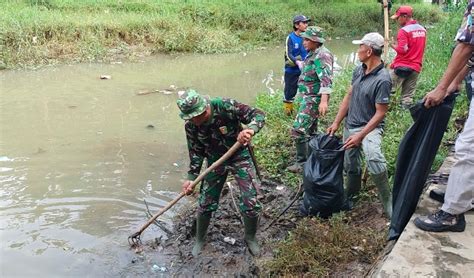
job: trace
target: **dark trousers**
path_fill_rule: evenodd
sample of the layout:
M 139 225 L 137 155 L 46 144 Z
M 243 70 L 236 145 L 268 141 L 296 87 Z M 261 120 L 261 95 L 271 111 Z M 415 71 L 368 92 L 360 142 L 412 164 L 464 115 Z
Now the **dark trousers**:
M 285 82 L 284 91 L 284 101 L 289 102 L 293 102 L 294 99 L 297 92 L 299 75 L 300 75 L 300 72 L 293 73 L 289 73 L 285 72 L 284 77 L 284 84 Z
M 472 97 L 472 91 L 473 75 L 474 73 L 471 69 L 467 74 L 464 80 L 465 80 L 465 87 L 467 95 L 467 97 L 470 104 Z

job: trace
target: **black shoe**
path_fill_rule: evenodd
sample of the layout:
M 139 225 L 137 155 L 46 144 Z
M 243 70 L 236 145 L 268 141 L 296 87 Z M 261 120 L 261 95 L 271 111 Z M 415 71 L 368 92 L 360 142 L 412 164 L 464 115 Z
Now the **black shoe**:
M 444 203 L 445 192 L 442 191 L 437 189 L 434 189 L 430 191 L 429 196 L 432 199 L 438 202 L 443 203 Z
M 464 214 L 454 215 L 448 213 L 442 210 L 440 210 L 435 213 L 423 218 L 417 217 L 414 221 L 415 226 L 425 231 L 434 232 L 443 232 L 447 231 L 456 232 L 464 232 L 466 224 Z

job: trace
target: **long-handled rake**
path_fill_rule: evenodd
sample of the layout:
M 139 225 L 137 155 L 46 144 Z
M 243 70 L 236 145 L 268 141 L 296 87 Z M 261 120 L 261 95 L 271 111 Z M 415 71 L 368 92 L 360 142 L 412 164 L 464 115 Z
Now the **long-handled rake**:
M 156 214 L 143 225 L 139 230 L 128 237 L 128 241 L 131 246 L 138 246 L 142 243 L 140 237 L 144 230 L 148 228 L 158 217 L 164 213 L 179 201 L 179 200 L 186 195 L 183 191 L 175 199 L 171 201 Z M 233 155 L 242 145 L 237 141 L 225 154 L 211 165 L 194 180 L 191 185 L 193 188 L 202 180 L 203 180 L 206 175 L 219 166 Z

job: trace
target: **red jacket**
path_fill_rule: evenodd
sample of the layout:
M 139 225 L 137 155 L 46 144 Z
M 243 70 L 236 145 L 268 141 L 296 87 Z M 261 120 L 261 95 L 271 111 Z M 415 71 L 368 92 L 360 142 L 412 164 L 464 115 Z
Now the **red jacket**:
M 405 26 L 398 31 L 397 38 L 397 46 L 395 50 L 397 54 L 394 60 L 391 65 L 392 69 L 399 67 L 408 67 L 414 70 L 419 73 L 421 71 L 423 58 L 426 42 L 426 29 L 414 20 L 408 22 Z

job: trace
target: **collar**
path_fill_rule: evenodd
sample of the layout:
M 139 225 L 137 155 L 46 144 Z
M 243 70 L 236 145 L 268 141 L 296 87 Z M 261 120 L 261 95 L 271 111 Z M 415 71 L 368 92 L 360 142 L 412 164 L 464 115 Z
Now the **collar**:
M 367 74 L 365 73 L 367 68 L 366 64 L 363 63 L 362 65 L 363 73 L 362 71 L 363 76 L 375 75 L 381 70 L 384 68 L 384 62 L 382 61 L 380 65 L 379 65 L 370 72 Z
M 417 21 L 413 19 L 409 21 L 405 24 L 405 26 L 413 24 L 417 24 Z
M 207 126 L 211 124 L 213 121 L 214 112 L 214 108 L 211 102 L 211 100 L 209 100 L 209 104 L 208 104 L 210 108 L 210 115 L 207 121 L 202 124 L 206 126 Z

